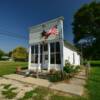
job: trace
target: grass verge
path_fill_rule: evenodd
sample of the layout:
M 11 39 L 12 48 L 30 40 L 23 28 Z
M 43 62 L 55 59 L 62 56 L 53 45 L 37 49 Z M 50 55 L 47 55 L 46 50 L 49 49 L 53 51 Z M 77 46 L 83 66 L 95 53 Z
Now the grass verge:
M 99 67 L 95 66 L 97 67 L 92 67 L 91 70 L 91 72 L 87 81 L 87 83 L 86 87 L 88 91 L 89 100 L 100 100 L 100 67 L 98 66 Z
M 28 64 L 27 66 L 27 62 L 16 62 L 4 61 L 0 61 L 0 76 L 7 74 L 10 74 L 15 72 L 16 71 L 16 67 L 20 66 L 22 68 L 27 68 Z

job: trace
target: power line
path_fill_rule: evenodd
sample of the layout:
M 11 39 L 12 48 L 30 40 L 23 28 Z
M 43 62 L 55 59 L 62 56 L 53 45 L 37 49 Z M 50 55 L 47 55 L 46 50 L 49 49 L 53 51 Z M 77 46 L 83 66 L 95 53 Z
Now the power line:
M 25 39 L 26 40 L 27 39 L 28 41 L 28 36 L 25 36 L 12 32 L 6 30 L 5 32 L 5 28 L 4 29 L 1 25 L 0 28 L 0 29 L 4 31 L 4 32 L 0 32 L 0 35 L 3 35 L 16 38 Z
M 13 34 L 10 32 L 0 32 L 0 35 L 5 35 L 6 36 L 18 38 L 22 39 L 26 39 L 24 40 L 29 39 L 27 37 L 13 33 Z

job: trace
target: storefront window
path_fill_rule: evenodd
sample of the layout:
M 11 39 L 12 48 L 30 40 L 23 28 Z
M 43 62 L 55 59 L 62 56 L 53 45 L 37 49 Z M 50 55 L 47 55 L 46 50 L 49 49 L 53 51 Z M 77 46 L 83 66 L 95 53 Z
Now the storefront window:
M 61 60 L 60 51 L 60 46 L 59 42 L 54 42 L 56 43 L 50 43 L 50 63 L 53 64 L 61 64 Z M 34 63 L 38 63 L 38 48 L 39 50 L 38 45 L 34 45 L 32 46 L 31 47 L 31 62 Z M 45 56 L 46 55 L 42 52 L 48 51 L 48 44 L 41 44 L 40 47 L 40 56 L 39 54 L 40 58 L 40 63 L 44 62 L 42 61 L 43 57 L 45 57 L 45 59 L 48 59 L 48 54 L 46 57 Z
M 35 59 L 34 54 L 31 54 L 31 63 L 35 63 Z
M 31 63 L 38 63 L 38 45 L 34 45 L 32 46 L 31 47 Z
M 61 60 L 60 53 L 56 53 L 56 64 L 61 64 Z
M 35 54 L 38 54 L 38 45 L 35 45 Z
M 40 48 L 40 54 L 44 53 L 43 52 L 43 45 L 41 43 Z
M 42 54 L 40 54 L 40 63 L 42 63 Z
M 31 46 L 31 54 L 34 54 L 34 46 Z
M 50 50 L 52 54 L 54 52 L 55 44 L 56 43 L 50 43 Z
M 38 63 L 38 54 L 36 54 L 35 57 L 35 63 Z
M 56 43 L 51 43 L 50 46 L 51 50 L 50 48 L 51 54 L 51 64 L 61 64 L 60 49 L 60 45 L 59 42 L 54 42 Z
M 51 54 L 51 64 L 55 64 L 55 55 L 53 54 Z
M 48 45 L 46 44 L 44 44 L 44 51 L 48 51 Z
M 56 42 L 56 52 L 60 52 L 60 43 L 58 42 Z

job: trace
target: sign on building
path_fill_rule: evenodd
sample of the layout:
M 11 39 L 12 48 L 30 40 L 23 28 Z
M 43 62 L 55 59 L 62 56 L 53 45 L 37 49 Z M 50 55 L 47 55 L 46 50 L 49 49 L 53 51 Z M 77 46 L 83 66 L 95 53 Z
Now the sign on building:
M 29 29 L 30 33 L 29 38 L 29 42 L 30 44 L 39 43 L 45 41 L 56 40 L 63 39 L 63 25 L 61 21 L 63 20 L 63 17 L 59 17 L 59 18 L 46 22 L 32 27 Z

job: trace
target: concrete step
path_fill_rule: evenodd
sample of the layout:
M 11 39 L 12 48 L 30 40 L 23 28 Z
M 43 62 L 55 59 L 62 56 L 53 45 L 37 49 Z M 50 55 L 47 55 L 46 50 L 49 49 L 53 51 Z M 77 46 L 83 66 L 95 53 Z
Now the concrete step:
M 72 78 L 69 82 L 69 84 L 80 85 L 80 86 L 84 86 L 86 83 L 84 79 Z
M 67 83 L 69 84 L 65 83 L 60 83 L 60 82 L 56 84 L 49 82 L 48 80 L 36 78 L 31 77 L 27 77 L 20 75 L 16 74 L 12 74 L 10 75 L 4 75 L 3 77 L 5 78 L 14 80 L 26 83 L 40 86 L 46 87 L 54 90 L 59 91 L 70 94 L 75 95 L 81 96 L 82 95 L 84 91 L 84 87 L 76 84 L 71 84 Z

